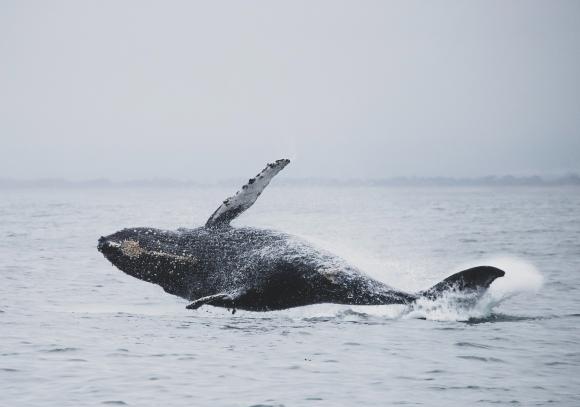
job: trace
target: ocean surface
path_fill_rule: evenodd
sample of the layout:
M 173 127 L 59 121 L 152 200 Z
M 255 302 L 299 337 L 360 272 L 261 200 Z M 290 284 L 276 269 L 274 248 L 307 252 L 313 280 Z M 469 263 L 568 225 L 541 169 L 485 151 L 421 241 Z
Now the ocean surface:
M 194 311 L 185 310 L 188 301 L 166 294 L 160 287 L 132 278 L 113 267 L 96 249 L 97 238 L 128 226 L 149 226 L 171 229 L 201 225 L 226 196 L 237 188 L 152 188 L 0 189 L 0 406 L 90 406 L 113 405 L 148 406 L 370 406 L 404 405 L 447 406 L 535 405 L 580 406 L 580 188 L 481 188 L 278 187 L 273 184 L 235 224 L 282 230 L 297 235 L 335 253 L 392 286 L 411 291 L 427 288 L 454 272 L 473 265 L 495 265 L 507 271 L 473 309 L 460 309 L 444 301 L 407 306 L 354 307 L 325 304 L 269 313 L 236 312 L 206 306 Z

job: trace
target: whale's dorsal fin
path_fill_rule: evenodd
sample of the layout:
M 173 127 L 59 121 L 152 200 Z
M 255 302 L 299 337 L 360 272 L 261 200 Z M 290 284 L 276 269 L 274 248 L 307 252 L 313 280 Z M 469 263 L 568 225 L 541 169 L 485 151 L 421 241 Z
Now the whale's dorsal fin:
M 287 159 L 279 159 L 273 163 L 269 163 L 256 177 L 252 178 L 234 195 L 226 199 L 223 203 L 209 218 L 205 225 L 207 227 L 213 227 L 226 226 L 232 220 L 247 209 L 252 206 L 273 177 L 285 167 L 291 161 Z

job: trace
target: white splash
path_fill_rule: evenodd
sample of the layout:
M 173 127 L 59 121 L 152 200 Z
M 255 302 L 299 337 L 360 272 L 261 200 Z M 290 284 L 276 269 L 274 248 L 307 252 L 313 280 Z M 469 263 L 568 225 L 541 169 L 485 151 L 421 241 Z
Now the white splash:
M 463 321 L 475 318 L 484 318 L 489 316 L 495 307 L 504 301 L 518 294 L 532 294 L 538 291 L 543 283 L 543 278 L 537 268 L 527 261 L 518 258 L 503 256 L 489 259 L 485 261 L 481 261 L 477 263 L 498 267 L 506 272 L 505 276 L 497 279 L 493 282 L 485 294 L 474 303 L 464 300 L 459 293 L 449 293 L 436 300 L 421 299 L 412 306 L 410 311 L 405 318 L 424 318 L 429 320 L 446 321 Z M 460 269 L 476 266 L 478 264 L 467 264 Z
M 500 301 L 521 293 L 534 293 L 540 290 L 543 284 L 543 277 L 536 267 L 527 261 L 518 258 L 510 257 L 497 257 L 488 261 L 487 264 L 494 266 L 506 271 L 506 275 L 502 278 L 496 279 L 488 291 L 488 294 Z
M 506 300 L 516 295 L 533 294 L 541 288 L 544 279 L 537 268 L 527 261 L 514 257 L 502 256 L 460 266 L 457 271 L 480 265 L 488 265 L 497 267 L 505 271 L 506 275 L 495 280 L 485 294 L 478 298 L 469 298 L 464 293 L 456 292 L 449 292 L 436 300 L 420 299 L 412 305 L 350 306 L 331 304 L 320 304 L 283 311 L 279 311 L 292 318 L 300 319 L 307 318 L 336 318 L 342 320 L 373 318 L 392 319 L 424 319 L 436 321 L 466 321 L 472 319 L 481 319 L 489 317 L 497 306 Z

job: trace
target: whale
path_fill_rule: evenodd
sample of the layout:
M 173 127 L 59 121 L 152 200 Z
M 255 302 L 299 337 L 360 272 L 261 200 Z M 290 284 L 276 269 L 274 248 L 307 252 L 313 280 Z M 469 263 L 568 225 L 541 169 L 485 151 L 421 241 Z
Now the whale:
M 415 304 L 419 299 L 435 300 L 451 293 L 458 294 L 466 298 L 477 298 L 483 294 L 494 280 L 505 275 L 504 271 L 491 266 L 478 266 L 453 274 L 430 288 L 414 293 L 399 290 L 366 274 L 337 255 L 317 247 L 305 240 L 281 231 L 248 227 L 232 227 L 231 222 L 253 205 L 273 178 L 290 163 L 289 159 L 281 159 L 269 164 L 232 196 L 223 201 L 202 227 L 169 230 L 147 227 L 129 227 L 98 239 L 97 248 L 113 265 L 128 275 L 147 282 L 159 285 L 165 292 L 189 300 L 188 310 L 207 305 L 226 308 L 234 312 L 238 309 L 250 311 L 273 311 L 314 304 L 327 303 L 355 305 Z

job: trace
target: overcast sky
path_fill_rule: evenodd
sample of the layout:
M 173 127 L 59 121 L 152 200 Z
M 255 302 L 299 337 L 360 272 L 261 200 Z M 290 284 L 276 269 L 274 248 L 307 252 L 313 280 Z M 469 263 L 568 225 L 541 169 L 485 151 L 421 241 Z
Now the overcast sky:
M 580 171 L 580 1 L 226 1 L 1 1 L 0 8 L 0 177 L 26 178 L 61 177 L 77 180 L 104 176 L 115 180 L 160 177 L 200 180 L 253 175 L 269 160 L 284 157 L 294 159 L 287 176 L 304 177 L 478 176 L 491 174 L 542 175 Z

